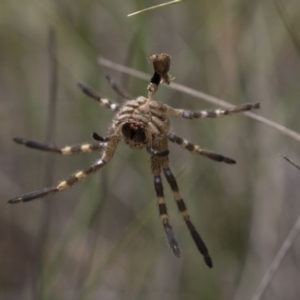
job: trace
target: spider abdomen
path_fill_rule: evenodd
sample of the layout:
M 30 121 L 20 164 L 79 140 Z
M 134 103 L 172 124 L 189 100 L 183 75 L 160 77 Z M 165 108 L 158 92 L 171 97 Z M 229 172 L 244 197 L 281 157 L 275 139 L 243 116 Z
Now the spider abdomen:
M 156 139 L 164 136 L 169 129 L 169 121 L 163 112 L 163 106 L 159 103 L 141 96 L 134 100 L 127 101 L 117 114 L 114 120 L 112 131 L 117 131 L 123 138 L 124 142 L 132 148 L 141 149 L 145 147 L 151 147 L 153 139 Z
M 147 140 L 147 138 L 145 130 L 145 125 L 141 122 L 136 121 L 132 119 L 126 122 L 126 123 L 122 125 L 122 129 L 121 129 L 124 139 L 125 143 L 134 148 L 144 148 L 146 144 Z

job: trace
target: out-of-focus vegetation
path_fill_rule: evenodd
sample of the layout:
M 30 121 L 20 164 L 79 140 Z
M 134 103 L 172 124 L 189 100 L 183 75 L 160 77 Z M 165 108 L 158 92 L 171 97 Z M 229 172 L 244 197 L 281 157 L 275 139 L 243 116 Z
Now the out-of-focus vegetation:
M 104 79 L 107 74 L 119 82 L 134 96 L 145 95 L 148 82 L 126 76 L 96 64 L 98 55 L 151 74 L 151 65 L 146 58 L 148 54 L 166 52 L 172 56 L 172 73 L 177 82 L 226 100 L 235 105 L 260 101 L 262 107 L 257 113 L 300 133 L 299 105 L 300 95 L 300 56 L 295 41 L 300 40 L 300 2 L 296 0 L 283 1 L 288 24 L 278 10 L 277 1 L 215 0 L 185 1 L 179 4 L 129 18 L 126 14 L 156 4 L 160 1 L 108 0 L 104 1 L 36 0 L 0 0 L 0 95 L 1 137 L 0 174 L 1 195 L 0 226 L 0 299 L 162 299 L 167 300 L 206 299 L 250 299 L 300 213 L 300 173 L 278 155 L 283 152 L 300 163 L 300 144 L 282 133 L 241 115 L 212 120 L 173 120 L 172 125 L 175 132 L 202 146 L 236 159 L 236 166 L 213 162 L 191 154 L 175 145 L 170 145 L 171 165 L 194 222 L 208 245 L 214 264 L 212 271 L 206 267 L 178 213 L 167 183 L 165 189 L 171 220 L 183 251 L 182 257 L 177 260 L 167 246 L 157 210 L 148 153 L 120 145 L 113 159 L 103 170 L 67 191 L 45 199 L 17 205 L 6 205 L 6 200 L 49 184 L 45 179 L 45 167 L 51 155 L 13 144 L 12 138 L 17 136 L 46 141 L 50 68 L 47 42 L 49 27 L 55 28 L 57 40 L 58 83 L 56 116 L 53 120 L 54 144 L 63 145 L 90 142 L 93 130 L 104 136 L 113 114 L 83 95 L 76 86 L 77 81 L 85 82 L 107 97 L 120 101 Z M 300 299 L 300 241 L 299 237 L 294 243 L 261 299 L 281 300 Z M 93 154 L 71 157 L 55 156 L 52 173 L 53 183 L 90 164 L 101 155 Z M 161 87 L 155 98 L 172 106 L 193 109 L 214 108 L 198 99 Z

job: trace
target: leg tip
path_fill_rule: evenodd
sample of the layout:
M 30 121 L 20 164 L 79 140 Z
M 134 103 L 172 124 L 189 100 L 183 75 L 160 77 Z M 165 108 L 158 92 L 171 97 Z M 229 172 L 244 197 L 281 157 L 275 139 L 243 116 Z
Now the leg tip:
M 228 164 L 236 164 L 236 161 L 230 158 L 224 157 L 224 162 Z
M 22 202 L 21 198 L 14 198 L 9 200 L 8 199 L 7 203 L 12 204 L 14 204 Z
M 182 257 L 181 256 L 181 252 L 182 253 L 180 248 L 177 246 L 172 248 L 174 255 L 178 258 Z
M 13 138 L 13 141 L 18 144 L 24 144 L 25 142 L 26 141 L 22 138 L 17 137 Z
M 259 109 L 261 107 L 260 102 L 256 102 L 258 103 L 254 103 L 252 108 L 255 109 Z
M 209 268 L 213 268 L 213 263 L 211 257 L 209 255 L 205 255 L 204 258 L 204 260 L 206 264 Z

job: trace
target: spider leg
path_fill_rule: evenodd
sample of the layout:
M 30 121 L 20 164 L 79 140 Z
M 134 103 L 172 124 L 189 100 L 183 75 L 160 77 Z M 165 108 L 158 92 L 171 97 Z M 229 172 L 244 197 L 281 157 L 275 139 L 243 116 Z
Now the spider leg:
M 167 114 L 172 117 L 180 117 L 188 119 L 205 118 L 215 118 L 233 114 L 237 113 L 241 113 L 247 111 L 260 108 L 260 103 L 256 102 L 258 103 L 249 103 L 223 110 L 223 109 L 210 110 L 196 111 L 192 111 L 181 109 L 177 109 L 169 106 L 165 104 L 163 104 L 163 106 Z
M 155 150 L 152 148 L 147 146 L 146 148 L 147 152 L 151 154 L 152 156 L 156 156 L 160 157 L 167 156 L 169 154 L 169 150 L 159 151 Z
M 82 90 L 82 92 L 91 98 L 95 100 L 101 105 L 116 112 L 120 110 L 121 107 L 122 106 L 105 98 L 103 98 L 94 90 L 90 87 L 83 83 L 78 83 L 78 87 Z
M 134 98 L 124 89 L 116 82 L 109 76 L 107 74 L 106 79 L 114 91 L 121 97 L 126 100 L 131 100 Z
M 234 164 L 237 162 L 236 161 L 230 158 L 226 157 L 222 155 L 208 150 L 202 149 L 197 145 L 195 145 L 183 139 L 179 136 L 173 133 L 169 133 L 168 135 L 168 139 L 172 142 L 177 144 L 186 149 L 192 152 L 196 153 L 213 160 L 216 161 L 220 162 L 224 162 L 228 164 Z
M 93 132 L 92 136 L 94 140 L 101 142 L 108 142 L 110 138 L 108 137 L 103 137 L 98 134 L 99 133 Z
M 190 219 L 190 216 L 187 210 L 186 204 L 185 203 L 180 194 L 178 186 L 176 180 L 169 167 L 168 159 L 164 159 L 163 168 L 164 173 L 167 180 L 173 192 L 178 208 L 181 213 L 186 224 L 195 243 L 199 251 L 203 256 L 206 264 L 209 268 L 212 268 L 213 266 L 212 260 L 210 256 L 207 248 L 203 240 L 193 224 Z
M 154 178 L 154 185 L 157 197 L 158 204 L 159 210 L 159 215 L 162 222 L 167 239 L 167 241 L 174 254 L 177 258 L 181 256 L 181 250 L 172 228 L 169 222 L 169 217 L 167 211 L 167 209 L 164 197 L 162 180 L 160 175 L 161 171 L 161 165 L 160 158 L 152 155 L 151 159 L 151 163 L 152 171 Z
M 101 169 L 105 165 L 107 164 L 112 157 L 115 150 L 119 142 L 119 138 L 115 136 L 115 137 L 110 140 L 103 154 L 101 159 L 98 160 L 93 164 L 89 167 L 76 173 L 65 180 L 62 181 L 55 186 L 45 188 L 28 193 L 19 197 L 14 198 L 9 200 L 8 203 L 13 204 L 23 202 L 27 202 L 35 199 L 44 197 L 59 192 L 63 191 L 69 188 L 73 185 L 84 179 L 89 175 Z
M 85 153 L 89 153 L 91 152 L 103 150 L 107 145 L 107 143 L 86 143 L 74 145 L 66 146 L 61 148 L 51 144 L 48 144 L 26 139 L 20 138 L 15 138 L 12 140 L 18 144 L 20 144 L 26 146 L 26 147 L 44 151 L 51 152 L 64 155 L 69 155 Z

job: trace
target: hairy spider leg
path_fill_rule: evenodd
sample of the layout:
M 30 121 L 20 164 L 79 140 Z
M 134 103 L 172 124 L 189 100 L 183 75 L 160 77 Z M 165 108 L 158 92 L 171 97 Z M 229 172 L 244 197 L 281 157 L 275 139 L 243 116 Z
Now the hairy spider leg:
M 114 91 L 121 97 L 126 100 L 130 100 L 134 98 L 123 88 L 114 80 L 110 77 L 111 76 L 106 75 L 106 79 Z
M 258 103 L 249 103 L 223 110 L 224 109 L 209 110 L 195 111 L 191 111 L 183 109 L 177 109 L 169 106 L 165 104 L 163 104 L 166 114 L 167 114 L 172 117 L 179 117 L 188 119 L 207 118 L 215 118 L 244 112 L 260 108 L 260 103 L 256 102 Z
M 170 141 L 179 145 L 185 149 L 203 156 L 215 161 L 220 162 L 224 162 L 228 164 L 234 164 L 237 162 L 236 161 L 232 159 L 206 149 L 201 149 L 200 146 L 196 145 L 193 144 L 174 133 L 168 133 L 168 138 Z
M 41 198 L 59 192 L 63 191 L 69 188 L 80 181 L 84 179 L 89 175 L 101 169 L 105 165 L 107 164 L 112 157 L 116 149 L 119 142 L 119 137 L 115 136 L 110 139 L 104 152 L 101 159 L 98 160 L 93 164 L 89 167 L 76 173 L 67 179 L 62 181 L 55 186 L 45 188 L 28 193 L 19 197 L 14 198 L 8 201 L 8 203 L 15 204 L 15 203 L 26 202 L 39 198 Z
M 159 215 L 162 222 L 163 226 L 167 239 L 168 244 L 176 257 L 180 257 L 181 255 L 181 250 L 179 246 L 179 245 L 169 221 L 169 217 L 167 212 L 167 208 L 164 197 L 163 187 L 162 180 L 160 175 L 161 171 L 161 158 L 156 156 L 152 156 L 151 159 L 151 165 L 152 171 L 154 178 L 154 185 L 157 197 L 158 206 L 159 210 Z
M 82 143 L 82 144 L 66 146 L 61 148 L 51 144 L 42 143 L 40 142 L 17 137 L 13 139 L 17 144 L 21 144 L 29 148 L 56 153 L 64 155 L 70 155 L 84 153 L 88 153 L 96 151 L 99 151 L 103 149 L 107 146 L 107 137 L 99 141 L 102 143 Z M 78 83 L 78 87 L 83 91 L 83 93 L 97 101 L 101 105 L 114 111 L 118 111 L 121 107 L 120 105 L 109 100 L 101 97 L 97 92 L 88 86 L 83 83 Z M 97 134 L 95 139 L 97 140 Z
M 103 137 L 98 134 L 99 133 L 93 132 L 92 135 L 93 139 L 100 142 L 108 142 L 110 138 L 109 136 Z
M 177 184 L 176 180 L 169 167 L 169 163 L 167 158 L 163 158 L 163 171 L 166 178 L 173 192 L 174 198 L 176 202 L 178 208 L 186 224 L 195 243 L 199 251 L 203 256 L 205 262 L 208 267 L 211 268 L 213 267 L 213 263 L 208 250 L 203 240 L 198 232 L 192 222 L 185 203 L 181 195 L 180 196 L 179 188 Z
M 85 153 L 89 153 L 103 150 L 107 145 L 107 143 L 101 143 L 97 142 L 93 143 L 84 143 L 75 145 L 71 145 L 63 147 L 58 147 L 52 144 L 48 144 L 26 139 L 20 138 L 16 138 L 12 139 L 18 144 L 23 145 L 29 148 L 60 154 L 65 155 L 71 155 Z
M 105 98 L 102 98 L 95 90 L 83 83 L 78 83 L 78 87 L 81 89 L 84 94 L 95 100 L 101 105 L 113 111 L 118 112 L 122 106 Z

